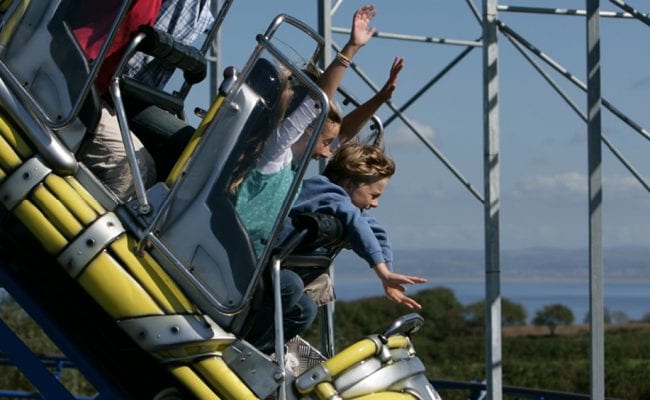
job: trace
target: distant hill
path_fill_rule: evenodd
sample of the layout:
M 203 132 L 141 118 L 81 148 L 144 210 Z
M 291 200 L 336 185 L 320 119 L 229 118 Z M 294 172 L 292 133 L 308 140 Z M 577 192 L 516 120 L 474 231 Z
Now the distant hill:
M 588 276 L 588 249 L 568 249 L 537 247 L 518 250 L 501 250 L 501 271 L 503 279 L 533 279 L 584 278 Z M 443 249 L 403 250 L 395 249 L 395 268 L 400 272 L 413 275 L 474 278 L 478 279 L 484 277 L 484 250 Z M 639 279 L 650 280 L 650 247 L 630 246 L 604 248 L 604 274 L 607 279 Z M 337 259 L 336 273 L 342 277 L 350 277 L 366 275 L 365 263 L 350 251 L 344 251 Z

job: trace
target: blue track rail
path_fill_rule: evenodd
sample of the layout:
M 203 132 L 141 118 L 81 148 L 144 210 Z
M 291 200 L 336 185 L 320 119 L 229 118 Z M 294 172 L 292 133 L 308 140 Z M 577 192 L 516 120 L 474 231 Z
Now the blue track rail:
M 11 329 L 5 322 L 0 319 L 0 350 L 12 361 L 37 389 L 41 393 L 47 394 L 46 398 L 65 400 L 74 400 L 75 398 L 63 385 L 58 379 L 58 377 L 50 371 L 40 358 L 33 353 Z M 21 392 L 9 391 L 0 391 L 0 397 L 11 397 Z
M 40 310 L 39 306 L 24 289 L 12 273 L 12 266 L 0 259 L 0 284 L 31 317 L 41 328 L 48 337 L 65 353 L 67 357 L 43 358 L 39 355 L 34 354 L 31 350 L 1 318 L 0 321 L 0 350 L 6 357 L 3 361 L 10 360 L 32 384 L 39 393 L 26 393 L 0 389 L 0 398 L 10 398 L 15 397 L 53 399 L 57 400 L 76 399 L 61 383 L 58 378 L 60 368 L 73 366 L 68 357 L 76 359 L 74 368 L 79 370 L 82 374 L 95 388 L 100 394 L 95 399 L 121 398 L 104 375 L 94 367 L 92 361 L 85 358 L 77 349 L 74 343 L 69 340 L 56 323 Z

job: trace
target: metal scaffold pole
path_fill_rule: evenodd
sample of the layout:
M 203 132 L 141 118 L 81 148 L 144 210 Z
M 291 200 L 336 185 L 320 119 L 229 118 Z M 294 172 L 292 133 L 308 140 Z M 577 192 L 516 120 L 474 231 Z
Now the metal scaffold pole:
M 318 28 L 319 34 L 324 38 L 324 46 L 320 61 L 323 71 L 332 60 L 331 50 L 332 48 L 332 27 L 331 20 L 333 9 L 331 4 L 331 0 L 319 0 L 318 5 Z M 334 306 L 332 302 L 320 307 L 321 317 L 321 349 L 323 353 L 330 357 L 335 354 L 335 349 L 333 341 L 334 333 Z M 333 282 L 334 280 L 334 268 L 330 267 L 330 275 Z M 321 160 L 320 167 L 321 171 L 325 166 L 325 160 Z
M 209 95 L 210 102 L 217 96 L 217 89 L 220 83 L 219 74 L 221 70 L 221 63 L 220 45 L 221 41 L 220 32 L 216 31 L 214 39 L 210 45 L 209 59 L 211 62 L 209 63 L 210 91 Z M 213 15 L 218 15 L 221 4 L 221 0 L 211 0 L 211 10 Z
M 591 398 L 596 400 L 604 399 L 604 315 L 603 282 L 602 216 L 603 195 L 602 188 L 602 148 L 601 144 L 602 128 L 600 72 L 600 27 L 599 0 L 586 0 L 587 16 L 586 22 L 587 38 L 587 100 L 588 130 L 588 159 L 589 181 L 588 187 L 589 239 L 590 332 L 591 336 Z
M 486 305 L 485 309 L 486 333 L 485 339 L 486 355 L 487 398 L 493 400 L 500 400 L 502 396 L 502 361 L 501 336 L 500 256 L 499 231 L 500 186 L 499 165 L 499 85 L 498 62 L 497 17 L 497 0 L 484 0 L 483 7 L 483 102 L 484 124 L 484 218 L 485 240 L 485 269 Z

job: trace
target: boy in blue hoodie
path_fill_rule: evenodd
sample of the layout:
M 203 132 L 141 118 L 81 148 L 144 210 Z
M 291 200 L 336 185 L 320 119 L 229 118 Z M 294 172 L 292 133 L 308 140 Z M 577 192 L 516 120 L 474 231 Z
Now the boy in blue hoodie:
M 313 212 L 332 215 L 338 218 L 343 224 L 346 242 L 353 251 L 367 262 L 381 281 L 386 295 L 392 301 L 413 309 L 421 309 L 421 305 L 404 294 L 406 284 L 417 284 L 427 282 L 424 278 L 400 274 L 392 271 L 393 256 L 387 232 L 368 211 L 379 206 L 379 200 L 395 170 L 395 163 L 380 147 L 356 142 L 352 142 L 339 148 L 324 170 L 322 174 L 304 180 L 301 191 L 291 211 L 290 216 Z M 284 229 L 285 233 L 292 231 L 291 221 L 287 219 Z

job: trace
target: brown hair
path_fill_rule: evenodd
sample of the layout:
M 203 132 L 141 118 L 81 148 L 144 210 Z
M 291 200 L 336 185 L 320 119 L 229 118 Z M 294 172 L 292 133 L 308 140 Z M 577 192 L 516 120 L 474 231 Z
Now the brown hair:
M 390 178 L 395 172 L 395 163 L 390 157 L 386 155 L 383 149 L 377 146 L 365 144 L 355 141 L 342 145 L 335 153 L 325 168 L 322 174 L 335 183 L 341 185 L 347 178 L 357 185 L 363 183 L 372 183 L 385 178 Z
M 226 189 L 229 194 L 234 195 L 245 178 L 255 164 L 259 160 L 270 134 L 278 128 L 285 117 L 294 94 L 293 89 L 290 83 L 290 71 L 281 65 L 275 66 L 278 71 L 278 98 L 270 104 L 266 102 L 262 103 L 269 114 L 256 121 L 254 126 L 243 140 L 243 146 L 246 150 L 239 155 L 230 180 Z

